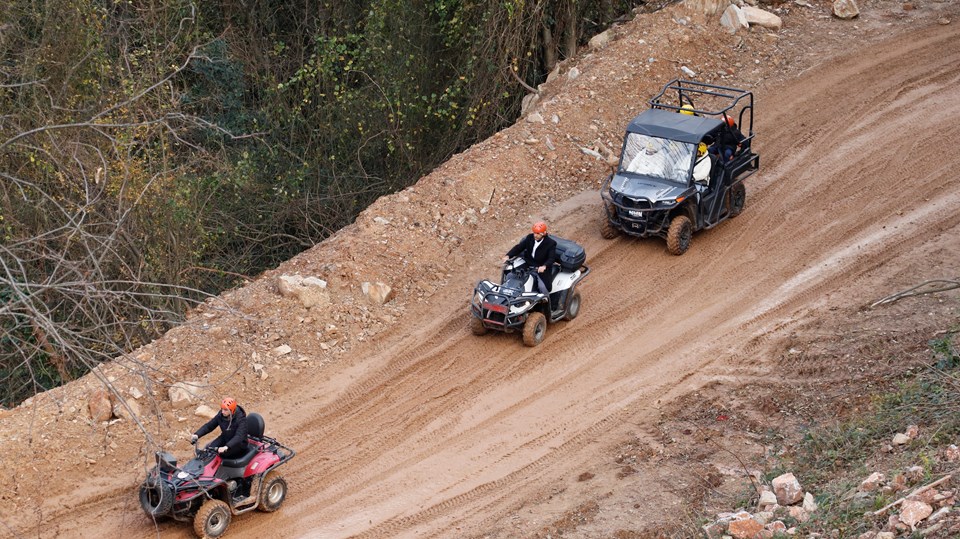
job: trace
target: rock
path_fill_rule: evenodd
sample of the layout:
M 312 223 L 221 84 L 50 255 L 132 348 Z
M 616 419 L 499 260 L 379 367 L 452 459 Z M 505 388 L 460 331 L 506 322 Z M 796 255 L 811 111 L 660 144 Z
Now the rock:
M 720 20 L 720 24 L 731 34 L 735 33 L 741 29 L 748 29 L 749 25 L 741 9 L 736 4 L 730 4 L 723 13 Z
M 273 349 L 269 352 L 272 356 L 276 357 L 280 357 L 288 354 L 292 352 L 292 348 L 286 344 L 278 346 Z
M 605 47 L 612 39 L 612 33 L 609 29 L 594 36 L 589 40 L 588 44 L 589 48 L 594 49 L 599 49 Z
M 263 364 L 255 363 L 252 366 L 254 373 L 258 375 L 261 380 L 265 380 L 268 376 L 266 372 Z
M 521 103 L 521 116 L 524 117 L 526 116 L 528 112 L 536 108 L 539 103 L 540 97 L 538 93 L 530 93 L 525 95 Z M 557 73 L 557 70 L 551 73 L 551 77 L 555 73 Z M 550 79 L 548 76 L 548 83 Z
M 911 439 L 905 434 L 901 433 L 897 433 L 892 440 L 893 445 L 897 446 L 907 444 Z
M 191 404 L 195 401 L 201 399 L 204 391 L 203 385 L 198 382 L 177 382 L 168 388 L 168 398 L 175 409 L 183 408 Z
M 98 388 L 90 393 L 87 398 L 87 406 L 89 415 L 92 420 L 96 422 L 100 422 L 109 421 L 113 416 L 113 407 L 111 395 L 106 389 Z
M 737 539 L 753 539 L 763 528 L 763 526 L 751 517 L 732 521 L 728 524 L 727 533 L 731 536 Z
M 122 419 L 131 420 L 141 415 L 141 410 L 139 405 L 135 399 L 131 397 L 125 400 L 124 403 L 116 403 L 113 408 L 113 415 Z
M 580 76 L 581 72 L 577 67 L 572 67 L 567 73 L 567 79 L 571 81 L 575 80 Z
M 948 462 L 952 463 L 960 461 L 960 449 L 956 444 L 951 444 L 943 451 L 943 458 Z
M 834 0 L 832 11 L 833 15 L 841 19 L 851 19 L 857 17 L 859 14 L 859 9 L 855 0 Z
M 795 477 L 792 473 L 786 473 L 774 479 L 771 483 L 774 492 L 780 505 L 787 506 L 801 501 L 803 497 L 803 490 Z
M 771 491 L 763 491 L 760 496 L 757 506 L 757 510 L 761 512 L 766 511 L 772 511 L 776 509 L 777 505 L 777 497 L 775 493 Z
M 696 77 L 696 72 L 695 72 L 686 66 L 681 66 L 681 70 L 687 77 L 692 78 Z
M 129 390 L 129 394 L 135 399 L 140 399 L 143 395 L 141 391 L 136 387 L 135 386 L 131 386 Z
M 815 501 L 814 497 L 811 493 L 807 492 L 804 496 L 802 505 L 803 509 L 809 513 L 811 513 L 817 510 L 818 506 Z
M 535 111 L 526 117 L 526 121 L 530 123 L 535 123 L 544 124 L 545 122 L 541 114 Z
M 799 522 L 806 522 L 809 518 L 809 513 L 800 506 L 791 506 L 789 509 L 789 515 L 793 518 Z
M 884 531 L 876 534 L 876 539 L 895 539 L 896 535 L 894 532 Z
M 911 439 L 916 439 L 919 435 L 919 427 L 916 425 L 909 425 L 905 431 L 906 436 L 907 436 Z
M 278 289 L 281 295 L 285 297 L 295 298 L 300 301 L 304 307 L 309 308 L 316 306 L 324 306 L 330 304 L 329 293 L 326 289 L 328 283 L 321 279 L 314 277 L 303 277 L 299 275 L 282 275 L 277 280 Z
M 908 499 L 902 503 L 900 514 L 900 521 L 908 526 L 913 530 L 918 523 L 932 514 L 933 510 L 931 506 L 921 501 Z
M 858 488 L 859 491 L 864 492 L 873 492 L 877 490 L 885 478 L 884 474 L 877 472 L 873 472 L 867 478 L 863 480 Z
M 782 19 L 778 16 L 770 12 L 760 8 L 749 6 L 743 6 L 741 10 L 745 19 L 750 26 L 758 26 L 776 31 L 779 31 L 782 27 Z
M 363 282 L 361 285 L 362 292 L 372 301 L 377 304 L 384 304 L 390 301 L 394 296 L 394 290 L 388 285 L 381 282 L 372 283 L 368 282 Z
M 206 419 L 210 419 L 217 415 L 218 411 L 204 404 L 199 405 L 194 412 L 194 415 Z

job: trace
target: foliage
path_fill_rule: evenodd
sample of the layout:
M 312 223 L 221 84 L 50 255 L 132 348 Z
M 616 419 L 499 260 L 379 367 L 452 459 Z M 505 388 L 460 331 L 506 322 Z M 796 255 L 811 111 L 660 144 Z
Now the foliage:
M 517 79 L 536 87 L 558 60 L 633 5 L 629 2 L 586 3 L 573 0 L 511 0 L 482 3 L 460 0 L 377 0 L 319 3 L 302 0 L 123 2 L 96 0 L 9 0 L 0 7 L 0 333 L 0 403 L 9 404 L 81 374 L 93 366 L 154 338 L 179 320 L 189 305 L 293 256 L 340 229 L 379 196 L 407 186 L 452 155 L 514 121 L 524 92 Z M 566 49 L 544 37 L 565 35 Z

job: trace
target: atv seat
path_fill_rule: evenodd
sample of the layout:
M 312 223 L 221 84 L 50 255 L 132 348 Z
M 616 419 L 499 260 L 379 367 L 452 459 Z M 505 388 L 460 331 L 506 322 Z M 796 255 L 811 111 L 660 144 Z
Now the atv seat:
M 255 455 L 258 451 L 259 447 L 248 440 L 247 450 L 243 454 L 238 457 L 230 459 L 223 459 L 221 466 L 225 468 L 238 468 L 243 469 L 246 465 Z M 247 416 L 248 438 L 259 441 L 263 434 L 265 427 L 263 417 L 256 413 L 252 413 Z

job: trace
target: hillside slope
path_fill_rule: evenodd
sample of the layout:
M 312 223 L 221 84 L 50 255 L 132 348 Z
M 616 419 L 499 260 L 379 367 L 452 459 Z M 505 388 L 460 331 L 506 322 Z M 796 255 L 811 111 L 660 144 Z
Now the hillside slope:
M 960 251 L 959 158 L 943 142 L 960 140 L 960 31 L 956 4 L 933 2 L 905 12 L 900 2 L 868 2 L 858 21 L 829 18 L 829 3 L 783 5 L 784 30 L 777 34 L 759 31 L 732 36 L 680 5 L 624 24 L 610 44 L 564 65 L 558 77 L 544 86 L 537 111 L 545 122 L 522 121 L 459 155 L 406 191 L 381 199 L 347 229 L 251 283 L 197 309 L 186 323 L 150 345 L 68 386 L 38 395 L 15 410 L 0 412 L 5 475 L 0 476 L 0 537 L 188 537 L 190 526 L 146 520 L 136 503 L 135 489 L 158 443 L 181 456 L 188 454 L 187 433 L 201 422 L 190 407 L 173 409 L 166 388 L 175 381 L 200 381 L 208 404 L 225 393 L 267 418 L 267 431 L 299 451 L 284 471 L 292 488 L 286 506 L 277 513 L 239 516 L 228 536 L 303 537 L 529 537 L 564 523 L 564 537 L 606 537 L 670 525 L 704 500 L 697 481 L 738 467 L 766 450 L 748 435 L 784 422 L 775 412 L 745 417 L 740 434 L 714 429 L 714 444 L 664 437 L 663 421 L 716 416 L 707 395 L 718 386 L 789 386 L 813 400 L 856 378 L 836 365 L 802 364 L 788 356 L 794 342 L 845 327 L 868 301 L 930 278 L 957 277 L 956 253 Z M 581 149 L 618 148 L 622 128 L 664 81 L 680 75 L 681 64 L 700 73 L 703 80 L 757 89 L 760 172 L 749 180 L 745 214 L 697 236 L 683 257 L 667 255 L 662 241 L 600 238 L 598 185 L 608 168 Z M 546 219 L 553 233 L 584 244 L 592 272 L 582 285 L 583 309 L 577 320 L 551 326 L 542 346 L 525 349 L 515 335 L 470 336 L 466 306 L 475 281 L 496 275 L 499 256 L 537 219 Z M 138 407 L 142 432 L 131 419 L 91 422 L 85 404 L 101 378 Z M 326 279 L 331 303 L 308 308 L 278 292 L 278 276 L 295 274 Z M 383 306 L 367 300 L 360 290 L 363 281 L 388 282 L 397 295 Z M 908 306 L 896 311 L 900 325 L 924 329 Z M 956 312 L 956 297 L 930 309 Z M 712 481 L 713 488 L 738 488 L 733 480 Z

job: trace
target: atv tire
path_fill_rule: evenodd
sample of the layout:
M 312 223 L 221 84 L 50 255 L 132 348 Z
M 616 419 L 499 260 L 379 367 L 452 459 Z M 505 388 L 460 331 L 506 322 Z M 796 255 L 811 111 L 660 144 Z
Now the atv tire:
M 225 501 L 215 499 L 209 499 L 201 506 L 194 519 L 194 531 L 198 537 L 206 539 L 206 538 L 215 539 L 223 535 L 226 531 L 231 521 L 232 515 L 230 508 Z
M 546 318 L 541 312 L 532 312 L 527 318 L 523 327 L 523 341 L 526 346 L 532 347 L 536 346 L 542 342 L 545 336 L 546 328 Z
M 471 315 L 469 326 L 472 334 L 476 336 L 482 336 L 488 333 L 488 328 L 484 326 L 482 320 L 475 316 Z
M 283 477 L 277 472 L 270 472 L 262 481 L 258 506 L 258 511 L 269 512 L 273 512 L 279 509 L 285 499 L 287 491 L 287 484 Z
M 729 217 L 733 218 L 739 215 L 744 209 L 746 198 L 746 192 L 745 185 L 741 182 L 732 187 L 729 193 Z
M 159 477 L 152 478 L 153 472 L 141 485 L 139 491 L 139 498 L 140 504 L 145 513 L 152 518 L 159 520 L 164 518 L 169 515 L 174 503 L 174 490 L 172 486 L 163 482 Z
M 579 312 L 581 303 L 581 296 L 579 291 L 575 291 L 569 299 L 564 317 L 564 320 L 570 321 L 576 318 Z
M 612 239 L 617 237 L 621 231 L 610 222 L 609 215 L 605 207 L 602 207 L 602 213 L 600 231 L 601 236 L 605 239 Z
M 693 226 L 689 218 L 685 215 L 677 215 L 672 220 L 669 227 L 667 235 L 667 248 L 670 253 L 678 256 L 684 254 L 689 248 L 693 232 Z

